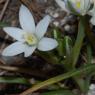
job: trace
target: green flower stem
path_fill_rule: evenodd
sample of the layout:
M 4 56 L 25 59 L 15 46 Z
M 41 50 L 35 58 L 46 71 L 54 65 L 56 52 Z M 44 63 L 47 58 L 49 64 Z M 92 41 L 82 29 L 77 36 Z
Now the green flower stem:
M 75 69 L 76 64 L 78 60 L 79 55 L 83 44 L 83 42 L 85 35 L 85 27 L 86 29 L 85 17 L 80 17 L 78 28 L 78 33 L 77 38 L 75 44 L 73 48 L 70 56 L 67 56 L 66 60 L 65 61 L 65 67 L 67 71 L 71 71 L 69 70 L 73 69 L 71 70 Z M 73 77 L 73 78 L 79 87 L 81 91 L 85 93 L 86 92 L 85 87 L 85 80 L 84 80 L 79 76 L 75 77 Z M 72 69 L 69 69 L 70 68 Z
M 66 79 L 72 77 L 77 76 L 84 72 L 85 73 L 87 73 L 95 71 L 95 65 L 93 64 L 89 64 L 91 65 L 87 65 L 83 67 L 76 70 L 72 70 L 67 73 L 59 75 L 55 77 L 49 79 L 43 82 L 39 83 L 35 85 L 29 89 L 20 94 L 21 95 L 29 95 L 33 93 L 35 91 L 44 87 L 58 82 Z
M 75 66 L 77 62 L 80 52 L 81 48 L 83 44 L 83 42 L 85 35 L 85 28 L 86 26 L 84 17 L 80 17 L 80 19 L 78 29 L 78 33 L 76 41 L 72 51 L 71 56 L 72 67 L 76 68 L 75 67 Z
M 74 69 L 78 60 L 79 56 L 83 43 L 83 42 L 85 35 L 86 27 L 87 25 L 85 17 L 80 17 L 80 19 L 78 29 L 78 33 L 76 41 L 71 54 L 71 60 L 72 64 L 70 65 L 72 65 L 72 69 Z M 80 89 L 83 93 L 87 93 L 85 92 L 89 89 L 85 89 L 88 88 L 85 86 L 87 86 L 85 81 L 87 81 L 82 78 L 83 77 L 77 76 L 77 77 L 73 77 Z
M 75 68 L 77 61 L 81 50 L 82 44 L 83 46 L 83 41 L 86 34 L 88 36 L 89 40 L 93 46 L 95 46 L 94 42 L 95 36 L 94 38 L 90 30 L 89 32 L 89 28 L 90 29 L 87 21 L 85 17 L 80 17 L 80 20 L 78 29 L 78 33 L 76 41 L 71 54 L 72 58 L 71 56 L 72 68 Z M 80 77 L 73 77 L 76 82 L 78 85 L 80 89 L 83 93 L 86 93 L 88 89 L 88 86 L 87 88 L 88 85 L 86 85 L 87 80 L 85 78 L 85 80 Z

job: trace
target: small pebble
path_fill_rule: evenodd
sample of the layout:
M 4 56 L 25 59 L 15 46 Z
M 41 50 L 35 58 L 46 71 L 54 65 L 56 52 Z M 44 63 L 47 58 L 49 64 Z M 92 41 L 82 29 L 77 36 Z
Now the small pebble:
M 59 17 L 59 14 L 58 13 L 54 13 L 53 16 L 55 18 Z
M 89 88 L 91 90 L 95 90 L 95 84 L 91 84 Z
M 64 26 L 64 30 L 68 32 L 69 30 L 70 32 L 71 26 L 67 24 Z
M 63 19 L 60 21 L 61 25 L 62 26 L 66 24 L 67 23 L 67 19 L 63 18 L 65 19 Z
M 30 78 L 30 83 L 33 84 L 37 83 L 36 82 L 36 81 L 33 77 L 31 80 Z
M 87 94 L 88 95 L 95 95 L 95 84 L 91 84 L 89 88 L 89 90 Z
M 53 23 L 57 28 L 59 26 L 59 22 L 58 21 L 54 21 Z

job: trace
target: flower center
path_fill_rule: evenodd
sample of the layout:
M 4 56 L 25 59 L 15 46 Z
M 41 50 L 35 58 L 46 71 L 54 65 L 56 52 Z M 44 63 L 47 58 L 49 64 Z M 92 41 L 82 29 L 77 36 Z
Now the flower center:
M 72 3 L 78 8 L 82 7 L 81 6 L 81 1 L 79 0 L 71 0 Z
M 25 40 L 25 42 L 29 45 L 33 45 L 37 44 L 37 37 L 33 34 L 28 32 L 23 34 L 25 35 L 23 36 Z
M 77 8 L 80 8 L 81 4 L 80 1 L 77 1 L 76 4 Z

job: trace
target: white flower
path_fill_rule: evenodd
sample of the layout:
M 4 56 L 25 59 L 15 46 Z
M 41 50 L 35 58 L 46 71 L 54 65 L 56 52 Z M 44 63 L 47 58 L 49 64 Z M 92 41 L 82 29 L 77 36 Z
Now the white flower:
M 83 15 L 87 14 L 87 13 L 89 10 L 91 6 L 91 1 L 89 0 L 63 0 L 65 1 L 61 0 L 55 0 L 61 8 L 67 12 L 71 12 L 77 14 Z
M 90 19 L 91 24 L 95 25 L 95 0 L 63 0 L 65 1 L 61 0 L 55 0 L 60 7 L 65 11 L 68 13 L 72 13 L 76 15 L 82 15 L 83 16 L 87 14 L 91 16 L 91 21 Z
M 89 12 L 89 16 L 90 14 L 92 16 L 90 21 L 94 26 L 95 24 L 95 7 Z
M 2 54 L 4 56 L 13 56 L 17 55 L 21 53 L 24 53 L 24 56 L 27 57 L 31 55 L 35 50 L 37 48 L 39 50 L 44 51 L 48 51 L 53 49 L 57 47 L 58 44 L 56 40 L 51 38 L 44 37 L 44 35 L 46 32 L 49 24 L 51 20 L 50 16 L 48 16 L 48 15 L 43 18 L 38 24 L 35 28 L 35 23 L 32 15 L 28 9 L 29 8 L 26 8 L 23 4 L 20 9 L 19 16 L 20 24 L 22 28 L 23 29 L 21 29 L 14 27 L 5 27 L 4 30 L 6 33 L 12 37 L 17 40 L 17 41 L 12 44 L 6 48 L 4 50 Z
M 92 0 L 92 3 L 94 3 L 92 10 L 90 10 L 88 14 L 91 16 L 92 16 L 92 17 L 90 21 L 94 26 L 95 24 L 95 0 Z
M 95 84 L 91 84 L 88 91 L 87 95 L 95 95 Z

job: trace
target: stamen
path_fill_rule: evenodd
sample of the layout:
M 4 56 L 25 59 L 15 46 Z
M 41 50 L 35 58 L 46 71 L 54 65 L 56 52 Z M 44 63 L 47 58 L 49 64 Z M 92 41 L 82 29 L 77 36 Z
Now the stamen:
M 23 37 L 24 37 L 25 41 L 28 45 L 35 45 L 37 42 L 37 38 L 34 34 L 30 33 L 26 32 L 28 33 L 25 33 Z
M 79 0 L 76 4 L 77 8 L 80 8 L 81 4 Z

